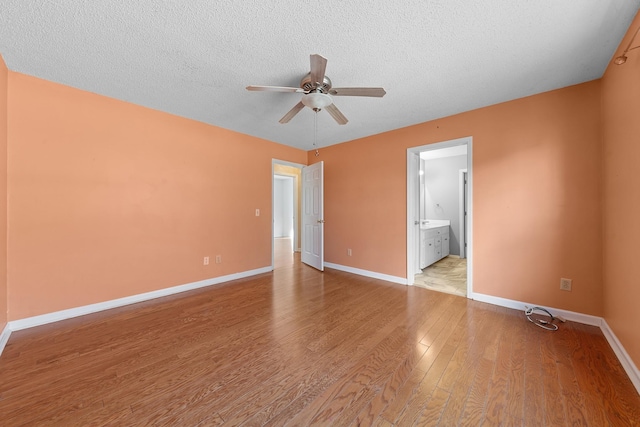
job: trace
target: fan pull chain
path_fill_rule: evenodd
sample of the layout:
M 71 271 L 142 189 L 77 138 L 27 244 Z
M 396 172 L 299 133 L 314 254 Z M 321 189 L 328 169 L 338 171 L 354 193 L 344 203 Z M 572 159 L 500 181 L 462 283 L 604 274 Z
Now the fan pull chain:
M 314 117 L 314 140 L 315 156 L 317 157 L 319 156 L 319 152 L 317 146 L 317 116 L 319 109 L 314 109 L 315 114 Z

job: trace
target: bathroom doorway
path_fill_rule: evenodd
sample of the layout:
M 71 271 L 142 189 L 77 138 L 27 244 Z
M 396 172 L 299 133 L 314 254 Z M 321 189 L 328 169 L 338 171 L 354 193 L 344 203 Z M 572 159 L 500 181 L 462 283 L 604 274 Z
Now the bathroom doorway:
M 471 197 L 472 193 L 472 137 L 468 137 L 408 149 L 407 166 L 407 273 L 408 283 L 438 291 L 470 297 L 472 293 L 471 271 L 472 267 L 471 225 L 472 221 Z

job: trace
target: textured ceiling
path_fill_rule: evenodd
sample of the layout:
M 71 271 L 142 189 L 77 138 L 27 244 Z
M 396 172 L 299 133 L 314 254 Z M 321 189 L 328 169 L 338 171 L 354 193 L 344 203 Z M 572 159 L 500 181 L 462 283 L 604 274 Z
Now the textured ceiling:
M 386 2 L 326 0 L 322 1 L 278 0 L 248 1 L 228 0 L 156 0 L 134 1 L 56 0 L 1 0 L 0 5 L 0 50 L 9 69 L 306 150 L 313 145 L 314 113 L 306 107 L 285 126 L 277 121 L 301 99 L 301 93 L 246 92 L 246 85 L 298 86 L 301 78 L 309 71 L 309 54 L 318 53 L 329 59 L 326 72 L 335 87 L 383 86 L 388 94 L 383 98 L 337 97 L 333 100 L 350 122 L 341 127 L 325 112 L 318 113 L 318 147 L 326 146 L 525 96 L 600 78 L 640 5 L 640 0 L 548 0 L 526 1 L 500 0 L 467 1 L 457 0 L 410 0 Z

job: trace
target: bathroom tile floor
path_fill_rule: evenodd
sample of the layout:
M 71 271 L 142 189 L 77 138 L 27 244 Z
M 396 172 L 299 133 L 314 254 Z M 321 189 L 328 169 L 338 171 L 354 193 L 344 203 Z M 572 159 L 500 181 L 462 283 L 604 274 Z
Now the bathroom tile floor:
M 414 285 L 433 290 L 461 296 L 466 296 L 467 292 L 467 259 L 461 259 L 456 256 L 448 256 L 422 270 L 422 274 L 416 274 L 414 281 Z

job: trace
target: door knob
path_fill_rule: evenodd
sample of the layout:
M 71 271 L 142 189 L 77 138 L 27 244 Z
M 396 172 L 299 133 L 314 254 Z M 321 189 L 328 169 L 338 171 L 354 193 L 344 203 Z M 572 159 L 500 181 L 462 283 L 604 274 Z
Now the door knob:
M 325 221 L 323 220 L 317 220 L 317 223 L 325 223 Z

